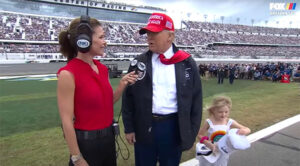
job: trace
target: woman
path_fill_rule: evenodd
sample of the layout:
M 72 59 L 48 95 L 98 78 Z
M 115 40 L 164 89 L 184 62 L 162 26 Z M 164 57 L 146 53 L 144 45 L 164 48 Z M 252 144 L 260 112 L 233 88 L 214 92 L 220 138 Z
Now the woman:
M 64 135 L 70 152 L 70 160 L 69 165 L 84 166 L 96 166 L 107 165 L 112 166 L 116 165 L 115 139 L 112 128 L 113 116 L 113 105 L 120 97 L 125 87 L 129 84 L 134 84 L 138 76 L 132 72 L 126 75 L 121 79 L 117 89 L 113 92 L 112 88 L 109 82 L 108 75 L 108 68 L 97 60 L 93 60 L 93 57 L 103 55 L 106 46 L 105 33 L 99 21 L 93 18 L 86 16 L 72 20 L 67 30 L 60 32 L 59 37 L 60 51 L 68 60 L 68 64 L 60 69 L 57 74 L 58 78 L 57 92 L 58 106 L 63 128 Z

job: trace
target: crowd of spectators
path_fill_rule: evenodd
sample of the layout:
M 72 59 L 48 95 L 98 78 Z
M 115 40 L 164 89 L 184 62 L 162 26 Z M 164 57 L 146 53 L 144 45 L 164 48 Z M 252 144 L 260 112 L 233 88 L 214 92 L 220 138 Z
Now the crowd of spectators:
M 291 59 L 291 58 L 299 56 L 300 48 L 300 47 L 293 47 L 273 46 L 259 46 L 239 45 L 209 45 L 203 49 L 198 50 L 198 54 L 202 57 L 206 55 L 216 55 L 221 56 L 221 55 L 225 56 L 244 57 L 248 57 L 248 59 L 256 59 L 272 57 L 282 57 L 286 59 Z
M 290 35 L 299 36 L 300 34 L 300 29 L 294 28 L 274 28 L 270 27 L 252 26 L 243 25 L 233 24 L 225 24 L 206 22 L 187 21 L 183 21 L 186 25 L 188 30 L 189 29 L 194 29 L 205 30 L 225 32 L 234 32 L 258 34 L 273 35 L 277 34 L 286 35 Z
M 0 53 L 3 53 L 5 49 L 6 54 L 7 53 L 58 53 L 59 51 L 59 45 L 55 44 L 12 44 L 2 43 L 2 45 L 0 45 L 0 48 L 4 48 L 4 49 L 0 49 Z M 108 45 L 105 50 L 106 57 L 111 58 L 118 58 L 119 54 L 124 56 L 128 58 L 132 58 L 132 56 L 125 56 L 126 55 L 128 54 L 133 55 L 137 55 L 148 50 L 146 45 L 138 45 L 140 46 L 134 45 Z M 184 48 L 180 48 L 192 54 L 196 54 L 195 53 L 192 49 Z
M 138 34 L 138 30 L 142 27 L 140 24 L 135 24 L 117 23 L 110 23 L 104 22 L 104 26 L 106 27 L 106 39 L 107 39 L 109 43 L 121 43 L 140 44 L 144 44 L 146 40 L 146 38 L 145 36 L 141 36 Z
M 176 39 L 177 44 L 184 45 L 189 45 L 202 44 L 216 42 L 249 43 L 276 44 L 299 44 L 300 33 L 300 29 L 294 29 L 262 27 L 240 25 L 200 22 L 192 22 L 190 21 L 186 23 L 188 28 L 180 29 L 176 31 L 178 37 Z M 66 18 L 39 16 L 28 15 L 0 12 L 1 19 L 0 23 L 1 29 L 0 39 L 29 40 L 39 41 L 58 40 L 49 38 L 52 35 L 57 36 L 61 30 L 68 26 L 70 19 Z M 113 22 L 103 22 L 108 29 L 107 34 L 107 39 L 112 43 L 121 43 L 142 44 L 146 42 L 145 37 L 139 36 L 137 32 L 144 25 L 140 24 Z M 25 34 L 23 38 L 21 34 Z
M 292 45 L 299 44 L 300 38 L 300 36 L 289 36 L 263 35 L 247 33 L 242 34 L 238 33 L 233 33 L 221 31 L 214 31 L 210 30 L 206 31 L 202 29 L 181 29 L 176 32 L 178 37 L 176 38 L 176 42 L 181 45 L 200 45 L 204 44 L 217 42 L 236 43 L 260 44 L 279 44 Z
M 59 45 L 55 44 L 11 44 L 3 43 L 0 47 L 5 48 L 2 50 L 5 50 L 7 54 L 8 53 L 41 53 L 39 52 L 46 53 L 58 53 L 59 51 Z
M 256 63 L 258 64 L 252 63 L 248 63 L 228 64 L 218 63 L 220 64 L 214 63 L 209 63 L 207 64 L 199 64 L 199 72 L 202 77 L 207 78 L 217 78 L 220 70 L 225 71 L 224 74 L 225 74 L 225 78 L 228 78 L 230 72 L 233 72 L 234 74 L 235 79 L 239 79 L 260 80 L 268 80 L 274 82 L 280 82 L 282 78 L 282 75 L 286 74 L 291 79 L 288 81 L 293 81 L 295 80 L 300 81 L 300 64 L 282 63 Z
M 49 17 L 44 17 L 32 16 L 17 14 L 4 13 L 0 13 L 1 18 L 0 25 L 0 39 L 12 40 L 16 40 L 39 41 L 45 41 L 58 40 L 54 37 L 61 31 L 61 29 L 65 28 L 70 20 L 67 19 L 57 18 L 54 19 Z
M 300 29 L 272 28 L 241 25 L 223 24 L 218 23 L 198 22 L 186 21 L 186 28 L 179 29 L 175 31 L 176 35 L 176 44 L 183 47 L 196 47 L 193 49 L 188 50 L 194 53 L 200 57 L 203 55 L 220 55 L 237 56 L 248 56 L 252 58 L 258 58 L 264 56 L 277 56 L 289 58 L 290 57 L 299 57 L 300 43 Z M 12 13 L 0 12 L 0 40 L 42 41 L 44 42 L 51 41 L 57 41 L 57 36 L 61 30 L 68 26 L 70 19 L 65 18 L 38 16 Z M 138 30 L 145 25 L 140 24 L 115 22 L 108 22 L 102 21 L 106 30 L 106 38 L 108 42 L 108 47 L 106 53 L 110 55 L 125 52 L 139 53 L 145 50 L 143 44 L 146 44 L 146 37 L 138 35 Z M 54 44 L 10 44 L 7 42 L 3 42 L 0 47 L 8 53 L 31 52 L 36 52 L 57 53 L 59 48 Z M 217 42 L 226 43 L 230 43 L 230 45 L 210 45 Z M 243 43 L 248 43 L 242 46 L 238 45 L 234 45 L 234 43 L 238 44 Z M 204 49 L 196 49 L 199 46 L 204 46 Z M 298 45 L 298 47 L 293 47 L 290 45 Z M 261 44 L 264 46 L 255 46 Z M 271 45 L 277 45 L 277 48 Z

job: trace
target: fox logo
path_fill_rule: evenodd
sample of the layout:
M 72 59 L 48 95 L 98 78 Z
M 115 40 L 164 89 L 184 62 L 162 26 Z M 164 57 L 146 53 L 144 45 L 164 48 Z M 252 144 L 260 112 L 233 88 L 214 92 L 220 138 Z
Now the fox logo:
M 270 3 L 270 10 L 295 10 L 296 6 L 296 3 Z
M 270 3 L 270 10 L 275 10 L 273 9 L 278 10 L 285 10 L 285 3 Z

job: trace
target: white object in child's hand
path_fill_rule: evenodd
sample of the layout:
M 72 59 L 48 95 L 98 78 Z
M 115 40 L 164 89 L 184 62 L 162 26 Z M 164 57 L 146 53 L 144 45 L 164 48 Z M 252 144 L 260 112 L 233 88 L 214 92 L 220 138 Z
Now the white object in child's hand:
M 205 144 L 197 143 L 196 146 L 196 151 L 197 155 L 208 155 L 212 153 L 212 150 L 205 146 Z
M 239 150 L 244 150 L 249 148 L 250 146 L 250 144 L 245 135 L 241 135 L 237 134 L 238 129 L 232 129 L 230 130 L 228 135 L 231 142 L 234 148 L 238 149 Z
M 245 135 L 241 135 L 237 134 L 238 129 L 232 129 L 218 141 L 218 145 L 219 149 L 222 153 L 229 154 L 230 154 L 237 150 L 244 150 L 250 147 L 250 144 Z
M 196 146 L 196 158 L 199 159 L 200 159 L 201 156 L 205 158 L 208 162 L 213 163 L 217 162 L 215 161 L 220 157 L 220 153 L 217 149 L 217 151 L 218 152 L 212 153 L 212 149 L 211 151 L 209 148 L 204 145 L 206 144 L 197 143 Z

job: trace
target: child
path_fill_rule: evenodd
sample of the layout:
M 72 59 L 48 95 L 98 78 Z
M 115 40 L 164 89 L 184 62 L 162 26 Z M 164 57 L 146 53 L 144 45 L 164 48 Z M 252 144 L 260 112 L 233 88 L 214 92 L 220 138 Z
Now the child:
M 251 132 L 249 128 L 242 125 L 232 119 L 229 118 L 229 114 L 232 106 L 232 103 L 230 98 L 225 96 L 221 96 L 214 98 L 214 99 L 211 106 L 207 109 L 209 112 L 209 118 L 205 121 L 203 126 L 199 129 L 198 137 L 200 141 L 200 143 L 204 144 L 215 153 L 218 151 L 217 144 L 216 144 L 220 138 L 224 135 L 232 128 L 236 128 L 238 129 L 237 134 L 242 135 L 246 135 L 250 133 Z M 227 166 L 229 155 L 223 154 L 221 152 L 220 156 L 216 162 L 212 163 L 208 162 L 204 157 L 200 157 L 199 162 L 199 166 Z M 208 137 L 204 135 L 208 132 Z

